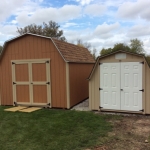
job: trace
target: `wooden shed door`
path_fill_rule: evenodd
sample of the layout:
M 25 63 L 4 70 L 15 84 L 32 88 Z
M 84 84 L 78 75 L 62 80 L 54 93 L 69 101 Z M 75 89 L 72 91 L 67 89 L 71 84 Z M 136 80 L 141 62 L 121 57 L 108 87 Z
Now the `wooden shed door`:
M 51 97 L 50 80 L 50 61 L 48 60 L 38 60 L 34 61 L 12 61 L 12 69 L 13 87 L 13 101 L 17 103 L 18 104 L 40 105 L 50 105 L 51 101 Z

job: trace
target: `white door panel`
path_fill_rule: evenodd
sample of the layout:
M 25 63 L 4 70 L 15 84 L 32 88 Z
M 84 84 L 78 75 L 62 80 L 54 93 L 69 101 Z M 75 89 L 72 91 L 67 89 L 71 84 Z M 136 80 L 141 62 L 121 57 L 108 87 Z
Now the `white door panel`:
M 138 62 L 128 62 L 124 63 L 121 63 L 121 89 L 124 89 L 121 92 L 121 110 L 127 110 L 134 111 L 138 111 L 142 109 L 142 92 L 140 91 L 138 91 L 142 89 L 142 64 L 141 64 Z
M 120 109 L 120 81 L 117 79 L 120 79 L 120 64 L 118 63 L 104 63 L 100 65 L 100 89 L 101 87 L 100 93 L 100 97 L 101 101 L 100 102 L 100 106 L 104 108 L 105 109 Z
M 142 110 L 142 92 L 138 90 L 142 90 L 142 64 L 141 64 L 138 62 L 124 62 L 122 63 L 104 63 L 100 65 L 100 106 L 104 109 L 126 110 L 133 111 L 137 111 Z

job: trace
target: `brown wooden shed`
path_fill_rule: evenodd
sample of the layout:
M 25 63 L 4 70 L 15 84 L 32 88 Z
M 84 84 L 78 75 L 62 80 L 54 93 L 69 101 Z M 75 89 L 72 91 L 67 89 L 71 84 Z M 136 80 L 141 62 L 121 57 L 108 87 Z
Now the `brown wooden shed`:
M 28 33 L 5 42 L 3 51 L 2 52 L 0 60 L 0 91 L 1 105 L 12 105 L 16 104 L 21 105 L 34 105 L 49 106 L 55 108 L 70 108 L 81 101 L 88 97 L 88 81 L 86 80 L 95 62 L 92 56 L 88 50 L 84 48 L 65 42 L 52 38 L 31 34 Z
M 144 56 L 139 54 L 132 53 L 125 51 L 120 50 L 120 51 L 115 52 L 102 56 L 98 57 L 90 75 L 88 79 L 89 79 L 89 104 L 90 110 L 110 111 L 121 112 L 126 112 L 146 114 L 150 114 L 150 69 L 148 64 Z

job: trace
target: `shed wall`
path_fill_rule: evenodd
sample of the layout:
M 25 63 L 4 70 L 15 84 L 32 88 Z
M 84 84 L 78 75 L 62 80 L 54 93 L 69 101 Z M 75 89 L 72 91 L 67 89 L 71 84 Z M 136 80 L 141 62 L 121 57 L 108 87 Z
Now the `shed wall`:
M 100 68 L 98 64 L 95 69 L 95 72 L 94 72 L 92 77 L 89 82 L 89 109 L 92 110 L 99 110 L 100 102 L 100 94 L 99 90 L 100 84 Z
M 150 69 L 148 65 L 146 63 L 145 68 L 145 111 L 146 109 L 145 113 L 147 114 L 150 114 Z
M 142 95 L 143 101 L 143 105 L 144 113 L 150 113 L 150 91 L 149 93 L 150 87 L 150 71 L 149 67 L 143 57 L 135 55 L 130 54 L 126 54 L 126 59 L 115 59 L 115 54 L 112 54 L 112 55 L 102 58 L 98 61 L 94 71 L 90 80 L 89 81 L 89 108 L 92 110 L 99 110 L 100 102 L 100 90 L 99 92 L 100 84 L 100 68 L 99 63 L 122 62 L 140 62 L 144 61 L 145 62 L 143 66 L 142 75 L 142 84 L 144 90 L 145 88 L 145 93 L 144 91 Z
M 58 107 L 65 108 L 67 107 L 66 100 L 66 64 L 61 56 L 50 39 L 29 35 L 28 35 L 26 36 L 25 36 L 8 43 L 0 63 L 1 73 L 0 83 L 1 89 L 1 104 L 4 105 L 13 105 L 12 84 L 12 75 L 11 64 L 11 60 L 17 60 L 36 59 L 40 59 L 44 58 L 50 59 L 50 63 L 51 83 L 51 96 L 52 102 L 51 106 L 54 107 Z M 39 71 L 39 76 L 41 76 L 40 73 Z M 23 93 L 22 96 L 24 96 Z
M 94 64 L 89 64 L 69 63 L 69 76 L 70 92 L 70 107 L 71 107 L 80 102 L 88 97 L 89 97 L 89 96 L 88 80 L 87 79 L 91 71 Z

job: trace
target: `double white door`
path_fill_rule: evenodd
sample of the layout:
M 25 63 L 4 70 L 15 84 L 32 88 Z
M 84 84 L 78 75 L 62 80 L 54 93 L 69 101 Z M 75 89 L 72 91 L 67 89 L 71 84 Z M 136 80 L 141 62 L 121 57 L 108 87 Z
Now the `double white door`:
M 138 62 L 124 62 L 122 63 L 104 63 L 100 65 L 100 106 L 104 109 L 127 110 L 130 111 L 138 111 L 142 110 L 142 64 Z

